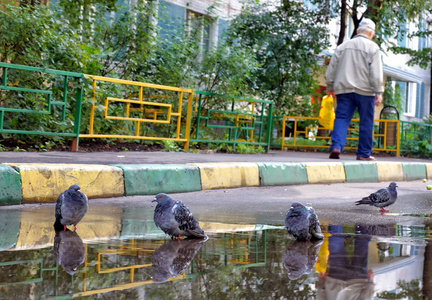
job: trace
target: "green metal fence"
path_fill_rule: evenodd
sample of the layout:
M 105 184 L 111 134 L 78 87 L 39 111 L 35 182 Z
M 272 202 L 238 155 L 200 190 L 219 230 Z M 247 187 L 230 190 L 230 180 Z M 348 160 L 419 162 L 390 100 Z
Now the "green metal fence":
M 200 142 L 230 144 L 240 144 L 262 146 L 268 152 L 270 145 L 272 122 L 273 101 L 256 99 L 217 94 L 201 91 L 195 91 L 196 98 L 196 102 L 194 106 L 195 112 L 192 122 L 190 138 L 190 143 Z
M 80 128 L 81 108 L 83 93 L 82 83 L 83 74 L 71 72 L 12 64 L 4 63 L 0 62 L 1 75 L 2 73 L 0 88 L 0 133 L 15 134 L 49 135 L 53 136 L 73 137 L 77 142 Z M 30 119 L 33 120 L 37 119 L 38 127 L 30 129 L 25 121 Z M 71 114 L 74 111 L 73 118 L 67 117 L 67 113 Z M 74 100 L 71 96 L 75 91 L 75 95 Z
M 401 131 L 401 139 L 400 143 L 401 147 L 401 152 L 406 152 L 411 151 L 413 146 L 416 147 L 415 143 L 424 142 L 429 145 L 432 145 L 432 138 L 431 140 L 432 132 L 432 126 L 431 124 L 412 122 L 404 121 L 400 121 Z

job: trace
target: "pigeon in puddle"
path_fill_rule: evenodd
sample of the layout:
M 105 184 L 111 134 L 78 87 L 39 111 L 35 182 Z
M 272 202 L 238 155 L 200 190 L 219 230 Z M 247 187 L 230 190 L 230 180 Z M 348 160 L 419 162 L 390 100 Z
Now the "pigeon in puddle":
M 380 212 L 387 212 L 389 211 L 383 208 L 391 205 L 395 202 L 397 198 L 397 194 L 396 187 L 398 187 L 396 183 L 395 182 L 391 182 L 389 186 L 386 188 L 380 189 L 366 197 L 365 197 L 358 201 L 356 201 L 356 205 L 360 205 L 365 204 L 373 206 L 380 208 Z
M 77 225 L 88 211 L 88 199 L 86 195 L 80 191 L 80 185 L 71 185 L 69 189 L 64 192 L 58 197 L 56 205 L 55 216 L 56 220 L 53 227 L 57 230 L 61 228 L 66 231 L 66 225 L 74 225 L 74 230 L 76 231 Z
M 317 215 L 312 207 L 306 207 L 300 203 L 296 202 L 291 205 L 291 207 L 286 214 L 285 221 L 285 226 L 289 234 L 293 236 L 297 241 L 317 240 L 321 240 L 325 237 L 322 233 Z
M 153 282 L 158 283 L 165 282 L 171 278 L 175 278 L 183 274 L 207 239 L 185 239 L 178 241 L 171 241 L 165 242 L 162 246 L 155 250 L 152 256 L 152 260 L 153 274 L 152 278 Z
M 158 227 L 172 238 L 179 240 L 181 235 L 187 238 L 199 238 L 206 239 L 207 237 L 186 205 L 181 201 L 172 199 L 171 197 L 164 193 L 159 193 L 152 202 L 158 202 L 154 212 L 154 221 L 157 227 Z
M 55 259 L 63 268 L 68 274 L 72 275 L 76 272 L 78 268 L 85 260 L 86 252 L 86 248 L 82 240 L 76 232 L 68 229 L 65 232 L 62 228 L 61 230 L 55 230 L 54 246 L 53 247 Z

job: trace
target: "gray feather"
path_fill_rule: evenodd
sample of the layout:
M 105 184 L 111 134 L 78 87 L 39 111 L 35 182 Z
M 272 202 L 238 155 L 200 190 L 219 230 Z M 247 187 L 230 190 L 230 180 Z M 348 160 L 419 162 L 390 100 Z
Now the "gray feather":
M 319 220 L 313 208 L 311 207 L 307 207 L 299 203 L 295 202 L 287 213 L 285 219 L 285 226 L 289 234 L 293 236 L 296 240 L 300 241 L 304 241 L 314 239 L 320 240 L 324 238 L 320 227 Z
M 164 193 L 158 193 L 153 201 L 158 203 L 155 209 L 154 216 L 154 221 L 156 225 L 172 238 L 176 238 L 183 236 L 190 238 L 207 238 L 207 237 L 190 211 L 185 204 L 181 201 L 174 200 Z
M 397 197 L 397 193 L 396 189 L 397 185 L 395 182 L 391 182 L 389 186 L 389 187 L 381 189 L 373 193 L 366 197 L 365 197 L 358 201 L 356 201 L 356 205 L 362 205 L 362 204 L 374 206 L 379 208 L 383 208 L 393 204 L 396 201 Z
M 68 228 L 66 231 L 60 230 L 56 230 L 53 249 L 54 251 L 55 259 L 63 268 L 68 274 L 72 275 L 76 272 L 78 267 L 85 261 L 86 250 L 83 242 L 76 232 L 70 231 Z
M 294 280 L 299 279 L 302 275 L 309 274 L 315 266 L 318 255 L 321 245 L 324 241 L 320 240 L 318 241 L 314 241 L 294 242 L 289 245 L 287 249 L 283 258 L 283 262 L 288 274 L 289 279 Z
M 88 199 L 86 195 L 80 191 L 79 185 L 72 185 L 70 188 L 58 196 L 55 213 L 56 221 L 55 227 L 57 228 L 56 224 L 58 225 L 60 224 L 64 226 L 71 225 L 77 225 L 82 219 L 88 211 Z
M 184 273 L 187 268 L 195 256 L 206 240 L 204 239 L 185 239 L 185 240 L 165 242 L 162 246 L 155 250 L 152 256 L 152 261 L 153 273 L 152 280 L 155 282 L 160 283 L 179 276 Z

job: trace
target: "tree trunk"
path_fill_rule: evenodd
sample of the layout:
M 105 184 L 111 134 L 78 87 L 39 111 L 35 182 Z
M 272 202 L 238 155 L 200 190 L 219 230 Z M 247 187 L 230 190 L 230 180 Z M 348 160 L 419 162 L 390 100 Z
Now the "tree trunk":
M 340 23 L 340 28 L 339 35 L 337 43 L 337 47 L 338 46 L 343 43 L 345 36 L 346 24 L 347 6 L 346 0 L 341 0 L 341 4 Z

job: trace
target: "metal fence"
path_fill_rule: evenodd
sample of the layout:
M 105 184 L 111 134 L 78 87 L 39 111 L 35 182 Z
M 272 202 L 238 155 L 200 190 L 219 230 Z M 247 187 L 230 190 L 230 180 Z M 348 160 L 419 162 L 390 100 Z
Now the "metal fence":
M 87 133 L 79 134 L 79 138 L 104 138 L 150 140 L 168 140 L 185 143 L 185 150 L 189 145 L 189 137 L 190 119 L 193 90 L 168 86 L 97 76 L 85 75 L 86 78 L 92 80 L 92 93 L 88 120 Z M 109 127 L 95 128 L 95 121 L 98 117 Z M 185 119 L 185 129 L 181 133 L 182 119 Z M 111 132 L 116 130 L 116 134 L 106 134 L 107 128 Z M 187 96 L 185 114 L 183 102 Z
M 303 148 L 330 148 L 330 132 L 318 124 L 318 117 L 283 116 L 282 126 L 281 149 L 283 151 L 285 147 L 290 148 L 300 147 Z M 398 157 L 400 154 L 400 120 L 395 120 L 377 119 L 373 122 L 380 124 L 374 127 L 373 135 L 374 143 L 373 151 L 380 151 L 395 152 Z M 359 119 L 353 119 L 348 130 L 347 139 L 347 143 L 344 149 L 357 149 L 358 137 L 358 127 Z M 286 139 L 286 135 L 287 121 L 291 122 L 291 135 Z M 319 131 L 326 131 L 327 133 L 322 135 L 318 134 Z M 317 140 L 322 142 L 316 142 Z
M 11 134 L 49 135 L 53 136 L 74 137 L 76 142 L 79 134 L 81 113 L 82 96 L 83 96 L 82 82 L 83 74 L 49 69 L 26 66 L 4 63 L 0 62 L 0 68 L 2 71 L 0 90 L 0 133 Z M 74 92 L 76 97 L 71 96 Z
M 263 100 L 217 94 L 203 91 L 195 91 L 196 96 L 194 120 L 192 123 L 190 143 L 212 143 L 231 144 L 236 145 L 240 144 L 262 146 L 268 152 L 270 145 L 272 122 L 273 101 Z

